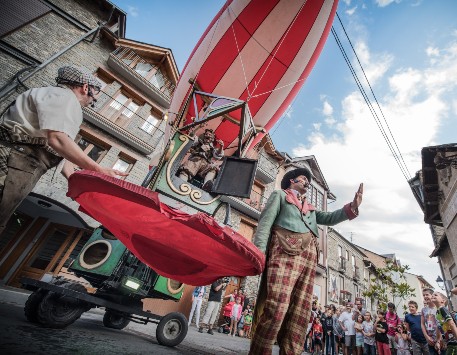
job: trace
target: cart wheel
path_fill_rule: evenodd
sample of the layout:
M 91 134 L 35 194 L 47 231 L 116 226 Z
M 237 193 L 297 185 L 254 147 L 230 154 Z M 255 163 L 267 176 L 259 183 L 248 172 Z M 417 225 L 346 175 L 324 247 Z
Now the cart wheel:
M 44 290 L 40 288 L 29 295 L 24 307 L 24 313 L 27 320 L 32 323 L 38 323 L 38 317 L 37 315 L 38 307 L 41 302 L 45 296 L 48 292 L 47 290 Z
M 220 333 L 223 333 L 224 328 L 222 327 L 224 326 L 220 326 L 218 329 L 219 334 Z
M 76 321 L 88 308 L 88 305 L 72 297 L 64 296 L 54 292 L 48 292 L 43 298 L 37 309 L 37 321 L 43 326 L 47 328 L 62 329 Z M 68 282 L 61 285 L 61 287 L 81 292 L 87 292 L 84 286 L 80 284 Z
M 159 343 L 159 344 L 170 347 L 174 347 L 182 342 L 187 334 L 188 329 L 188 325 L 186 317 L 182 314 L 178 312 L 174 312 L 166 315 L 161 319 L 157 327 L 156 332 L 156 337 Z
M 103 318 L 103 322 L 104 326 L 109 328 L 116 329 L 120 330 L 124 328 L 130 323 L 130 319 L 129 319 L 121 314 L 110 310 L 106 310 L 106 311 Z

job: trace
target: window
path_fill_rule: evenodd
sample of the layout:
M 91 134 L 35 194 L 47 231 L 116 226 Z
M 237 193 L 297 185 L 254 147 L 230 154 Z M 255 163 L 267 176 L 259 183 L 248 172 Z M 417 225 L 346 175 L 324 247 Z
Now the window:
M 151 70 L 153 68 L 151 64 L 147 63 L 137 63 L 135 67 L 135 71 L 139 74 L 144 77 L 148 76 L 147 75 Z
M 258 182 L 254 181 L 249 199 L 246 199 L 245 202 L 255 209 L 260 210 L 262 209 L 262 202 L 264 190 L 264 186 Z
M 140 128 L 148 133 L 151 133 L 154 127 L 157 127 L 159 120 L 155 117 L 153 115 L 149 115 L 147 119 L 143 124 Z
M 106 118 L 121 127 L 125 126 L 133 119 L 136 112 L 139 108 L 138 104 L 134 102 L 132 98 L 127 97 L 124 93 L 120 92 L 112 99 L 100 113 Z
M 108 119 L 112 116 L 118 116 L 119 112 L 126 102 L 127 102 L 128 98 L 124 95 L 120 93 L 109 103 L 109 107 L 105 115 Z
M 352 257 L 352 268 L 355 273 L 356 261 L 355 257 L 353 254 Z
M 102 160 L 107 151 L 107 147 L 100 144 L 95 143 L 92 141 L 86 138 L 79 135 L 77 138 L 77 144 L 84 152 L 87 155 L 94 161 L 98 163 Z
M 135 102 L 130 102 L 127 107 L 123 110 L 122 115 L 124 115 L 129 118 L 131 118 L 136 111 L 137 111 L 139 107 L 140 106 L 134 103 Z
M 324 194 L 322 192 L 318 191 L 317 193 L 317 197 L 316 206 L 317 210 L 323 211 L 324 209 Z
M 344 288 L 344 278 L 343 276 L 339 276 L 340 286 L 339 284 L 340 288 L 340 291 L 346 290 Z
M 360 296 L 359 293 L 359 289 L 358 285 L 354 283 L 354 289 L 355 297 L 359 297 Z
M 349 252 L 350 251 L 346 250 L 346 260 L 349 261 Z
M 343 251 L 342 246 L 338 245 L 338 255 L 340 260 L 342 256 L 343 255 Z
M 112 169 L 117 170 L 128 173 L 132 168 L 134 164 L 131 160 L 122 156 L 119 156 L 112 168 Z M 121 177 L 119 178 L 123 179 L 126 177 Z
M 313 204 L 312 199 L 313 195 L 313 191 L 314 187 L 310 184 L 308 188 L 306 197 L 308 202 L 308 203 Z
M 158 71 L 151 77 L 150 81 L 156 88 L 160 90 L 164 85 L 165 81 L 162 73 L 160 70 L 156 70 Z

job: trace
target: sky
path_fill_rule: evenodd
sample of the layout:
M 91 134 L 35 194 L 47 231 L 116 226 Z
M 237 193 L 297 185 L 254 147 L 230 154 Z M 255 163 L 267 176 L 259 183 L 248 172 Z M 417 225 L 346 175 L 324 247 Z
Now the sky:
M 410 266 L 410 272 L 423 276 L 436 287 L 435 280 L 440 272 L 436 258 L 429 258 L 433 245 L 429 226 L 423 222 L 423 214 L 364 100 L 331 33 L 318 60 L 297 97 L 270 133 L 277 149 L 292 156 L 314 155 L 332 192 L 337 196 L 337 201 L 329 205 L 329 210 L 335 209 L 352 200 L 359 183 L 364 182 L 364 200 L 360 209 L 360 215 L 355 221 L 342 223 L 335 228 L 349 240 L 351 235 L 354 243 L 380 254 L 395 253 L 402 263 Z M 376 109 L 385 130 L 390 130 L 408 170 L 407 176 L 413 176 L 421 167 L 421 147 L 456 142 L 457 122 L 457 25 L 455 19 L 457 0 L 340 0 L 337 11 L 382 110 Z M 170 0 L 166 1 L 114 0 L 115 4 L 127 12 L 127 38 L 170 48 L 180 71 L 198 40 L 214 16 L 226 1 L 218 0 Z M 363 76 L 337 17 L 334 28 L 359 76 Z M 368 85 L 364 82 L 365 91 L 369 92 Z

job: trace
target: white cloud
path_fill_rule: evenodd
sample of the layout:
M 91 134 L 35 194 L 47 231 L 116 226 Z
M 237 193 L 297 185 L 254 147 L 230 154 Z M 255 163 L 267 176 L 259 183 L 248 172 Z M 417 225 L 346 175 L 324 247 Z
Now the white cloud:
M 357 6 L 354 7 L 345 11 L 346 14 L 350 16 L 354 14 L 357 8 Z
M 376 84 L 376 81 L 380 78 L 385 74 L 392 64 L 393 60 L 393 56 L 388 54 L 377 54 L 375 55 L 371 54 L 367 45 L 364 41 L 358 41 L 355 47 L 355 50 L 362 65 L 364 69 L 365 74 L 370 82 L 372 86 Z M 361 71 L 360 66 L 353 61 L 359 77 L 365 86 L 365 81 L 363 73 L 359 72 Z
M 314 123 L 312 124 L 314 129 L 317 131 L 319 131 L 321 127 L 321 123 Z
M 336 119 L 335 119 L 332 117 L 329 117 L 325 118 L 324 122 L 325 122 L 327 126 L 331 127 L 337 122 Z
M 348 6 L 350 6 L 351 2 L 351 0 L 343 0 L 344 3 Z
M 376 4 L 380 7 L 385 7 L 395 2 L 395 3 L 399 3 L 402 1 L 400 0 L 375 0 Z
M 439 56 L 439 50 L 440 49 L 436 48 L 430 46 L 426 48 L 426 54 L 430 57 L 435 56 Z
M 138 17 L 139 15 L 139 11 L 138 7 L 133 6 L 129 5 L 127 7 L 127 13 L 130 15 L 134 17 Z
M 355 243 L 381 254 L 394 252 L 403 263 L 411 266 L 411 273 L 424 275 L 429 282 L 433 282 L 439 272 L 435 259 L 427 257 L 434 248 L 429 228 L 423 221 L 423 215 L 407 183 L 395 161 L 360 93 L 352 92 L 342 100 L 342 121 L 330 128 L 330 133 L 318 131 L 311 134 L 307 143 L 295 147 L 292 152 L 294 156 L 315 155 L 332 192 L 338 197 L 338 201 L 329 206 L 330 210 L 341 207 L 345 203 L 351 201 L 360 181 L 365 183 L 364 200 L 359 218 L 352 222 L 345 222 L 337 227 L 346 237 L 352 232 L 356 233 Z M 457 41 L 439 49 L 440 55 L 435 63 L 424 69 L 410 68 L 399 69 L 387 77 L 386 73 L 392 60 L 390 55 L 378 56 L 374 63 L 367 46 L 362 46 L 363 58 L 376 81 L 388 83 L 388 93 L 378 98 L 389 126 L 382 124 L 386 131 L 391 130 L 412 176 L 421 168 L 421 160 L 420 151 L 422 147 L 434 144 L 441 124 L 453 112 L 457 115 L 457 100 L 450 100 L 446 97 L 453 90 L 457 89 Z M 377 115 L 382 119 L 380 111 Z
M 328 101 L 324 101 L 323 106 L 322 112 L 324 116 L 331 116 L 333 113 L 333 108 Z

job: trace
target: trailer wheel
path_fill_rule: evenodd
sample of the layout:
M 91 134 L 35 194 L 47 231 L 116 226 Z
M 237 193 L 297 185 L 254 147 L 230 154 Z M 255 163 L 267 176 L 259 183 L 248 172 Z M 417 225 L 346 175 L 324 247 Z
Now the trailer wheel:
M 32 323 L 38 323 L 38 317 L 37 315 L 38 307 L 41 302 L 47 293 L 48 291 L 40 288 L 31 294 L 30 294 L 25 304 L 24 309 L 24 313 L 27 320 Z
M 87 304 L 72 297 L 64 296 L 54 292 L 48 292 L 44 297 L 38 307 L 37 314 L 37 321 L 43 326 L 47 328 L 62 329 L 75 322 L 88 308 Z M 69 282 L 61 285 L 61 287 L 81 292 L 86 292 L 85 286 L 75 283 Z
M 125 316 L 119 313 L 108 310 L 104 313 L 103 322 L 104 326 L 109 328 L 116 329 L 120 330 L 125 328 L 130 322 L 130 319 L 129 319 Z
M 188 329 L 188 325 L 186 317 L 182 314 L 178 312 L 174 312 L 166 315 L 161 319 L 157 327 L 156 332 L 156 337 L 159 343 L 159 344 L 170 347 L 174 347 L 182 342 L 187 334 Z

